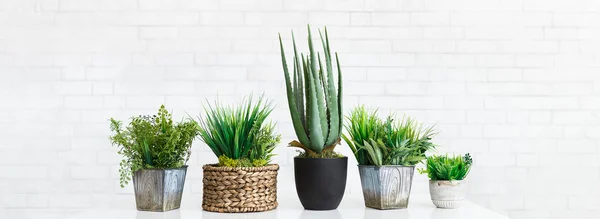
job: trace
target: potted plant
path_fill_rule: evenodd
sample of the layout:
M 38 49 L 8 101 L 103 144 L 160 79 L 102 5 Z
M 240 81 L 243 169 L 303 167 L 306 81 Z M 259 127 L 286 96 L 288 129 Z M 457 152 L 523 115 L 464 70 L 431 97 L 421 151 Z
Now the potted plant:
M 214 107 L 209 104 L 204 118 L 200 118 L 200 137 L 218 158 L 219 164 L 208 164 L 203 166 L 203 201 L 202 208 L 207 211 L 232 213 L 245 212 L 258 212 L 272 210 L 278 206 L 277 197 L 277 172 L 280 167 L 276 164 L 270 164 L 274 149 L 281 136 L 274 133 L 275 124 L 265 121 L 273 109 L 270 101 L 264 101 L 262 96 L 255 104 L 251 97 L 237 106 L 226 106 L 216 103 Z
M 285 79 L 288 103 L 295 132 L 298 139 L 289 143 L 290 147 L 297 147 L 303 150 L 294 160 L 294 169 L 296 189 L 300 200 L 305 209 L 312 210 L 329 210 L 336 209 L 344 195 L 347 173 L 347 157 L 341 155 L 334 152 L 335 146 L 339 144 L 343 120 L 342 107 L 342 81 L 340 65 L 336 53 L 337 77 L 337 90 L 334 75 L 332 57 L 327 30 L 323 34 L 319 31 L 323 50 L 324 63 L 314 48 L 310 28 L 308 26 L 308 39 L 309 55 L 298 54 L 293 32 L 292 37 L 294 49 L 292 78 L 288 69 L 281 36 L 279 36 L 281 55 Z
M 163 105 L 159 110 L 157 115 L 132 117 L 128 126 L 124 128 L 121 121 L 110 118 L 110 128 L 114 134 L 110 138 L 112 144 L 119 147 L 119 154 L 124 157 L 120 164 L 120 184 L 122 188 L 133 178 L 137 209 L 141 211 L 167 211 L 179 208 L 181 201 L 187 169 L 186 163 L 189 159 L 192 142 L 199 133 L 197 123 L 190 119 L 186 119 L 179 123 L 174 123 L 170 114 Z
M 365 204 L 367 207 L 379 209 L 393 209 L 406 208 L 408 205 L 415 165 L 425 159 L 425 152 L 436 147 L 430 141 L 435 134 L 432 127 L 426 127 L 410 118 L 396 119 L 394 115 L 389 115 L 385 121 L 377 117 L 377 111 L 369 112 L 363 106 L 354 109 L 347 118 L 346 126 L 349 136 L 342 136 L 353 152 L 357 160 Z
M 427 173 L 430 180 L 429 185 L 431 199 L 435 206 L 439 208 L 448 208 L 452 209 L 460 207 L 466 195 L 466 183 L 463 181 L 470 171 L 472 164 L 472 157 L 468 153 L 463 156 L 447 156 L 449 155 L 432 156 L 428 157 L 426 163 L 427 169 L 419 169 L 419 173 Z

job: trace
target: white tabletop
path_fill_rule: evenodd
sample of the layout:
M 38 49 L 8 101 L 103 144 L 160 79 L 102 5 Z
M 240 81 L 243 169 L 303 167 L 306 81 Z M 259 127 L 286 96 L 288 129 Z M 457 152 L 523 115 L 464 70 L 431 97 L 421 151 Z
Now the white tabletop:
M 284 219 L 385 219 L 490 219 L 507 219 L 509 218 L 468 201 L 465 201 L 460 209 L 436 209 L 429 199 L 411 198 L 408 209 L 398 210 L 377 210 L 364 207 L 362 200 L 358 201 L 344 201 L 337 210 L 327 211 L 310 211 L 304 210 L 298 201 L 293 199 L 279 200 L 279 207 L 272 211 L 256 213 L 216 213 L 203 211 L 199 206 L 197 209 L 188 209 L 184 208 L 163 213 L 145 212 L 138 211 L 134 209 L 101 209 L 87 210 L 69 219 L 273 219 L 277 218 Z

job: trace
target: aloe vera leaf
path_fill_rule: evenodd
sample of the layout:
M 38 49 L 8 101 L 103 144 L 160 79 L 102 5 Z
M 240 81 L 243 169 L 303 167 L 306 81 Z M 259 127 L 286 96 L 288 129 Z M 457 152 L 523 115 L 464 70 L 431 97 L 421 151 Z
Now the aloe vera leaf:
M 338 74 L 338 91 L 337 95 L 338 95 L 337 101 L 338 105 L 339 123 L 339 129 L 341 132 L 343 121 L 343 111 L 342 90 L 343 92 L 342 85 L 342 74 L 339 62 L 339 58 L 337 53 L 335 54 L 336 58 Z
M 285 58 L 285 54 L 281 37 L 279 34 L 280 48 L 281 52 L 282 62 L 286 84 L 286 89 L 288 101 L 288 104 L 290 111 L 295 132 L 300 142 L 307 145 L 310 141 L 306 132 L 304 125 L 301 120 L 296 103 L 290 79 L 289 72 L 287 65 L 286 59 Z
M 322 130 L 321 121 L 319 114 L 319 109 L 317 95 L 316 90 L 317 82 L 314 78 L 312 73 L 310 72 L 310 68 L 307 68 L 305 72 L 306 76 L 306 83 L 309 87 L 309 91 L 307 94 L 307 105 L 308 103 L 307 112 L 307 122 L 309 131 L 310 141 L 311 145 L 309 147 L 317 153 L 321 152 L 324 146 L 324 139 Z M 305 66 L 309 64 L 307 60 Z
M 327 74 L 327 83 L 326 92 L 327 98 L 326 98 L 329 111 L 329 118 L 330 132 L 327 139 L 327 143 L 335 141 L 340 135 L 342 129 L 343 117 L 340 109 L 341 103 L 338 103 L 338 98 L 336 94 L 335 84 L 334 80 L 333 75 L 331 56 L 329 50 L 329 43 L 326 28 L 325 29 L 325 36 L 326 40 L 323 40 L 323 36 L 321 34 L 321 40 L 323 44 L 323 48 L 325 51 L 325 59 Z M 339 69 L 339 63 L 338 65 L 338 71 Z M 338 78 L 339 81 L 342 78 Z
M 304 93 L 304 85 L 303 78 L 301 61 L 297 51 L 297 48 L 294 34 L 292 33 L 292 38 L 294 54 L 294 74 L 297 74 L 298 79 L 295 90 L 294 91 L 296 95 L 297 108 L 299 113 L 300 113 L 300 118 L 302 122 L 305 132 L 305 133 L 309 133 L 308 132 L 306 125 L 306 121 Z
M 312 79 L 314 83 L 314 89 L 311 89 L 314 95 L 316 102 L 321 130 L 323 138 L 327 138 L 329 131 L 327 118 L 327 114 L 325 104 L 323 87 L 317 66 L 318 61 L 317 58 L 317 54 L 314 50 L 312 39 L 312 35 L 310 30 L 310 26 L 308 26 L 308 35 L 309 53 L 310 57 L 309 60 L 309 67 Z

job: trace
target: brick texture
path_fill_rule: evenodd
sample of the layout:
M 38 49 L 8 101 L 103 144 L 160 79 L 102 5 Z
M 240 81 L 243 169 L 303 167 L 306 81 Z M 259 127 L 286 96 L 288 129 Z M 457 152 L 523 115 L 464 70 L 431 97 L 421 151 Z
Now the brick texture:
M 201 115 L 204 99 L 232 102 L 252 93 L 264 93 L 278 105 L 272 117 L 283 136 L 275 161 L 281 165 L 280 196 L 294 198 L 292 159 L 296 152 L 285 147 L 285 143 L 295 138 L 287 108 L 277 38 L 281 32 L 287 47 L 291 52 L 290 29 L 296 32 L 298 39 L 306 39 L 305 25 L 328 26 L 333 50 L 339 52 L 344 75 L 346 109 L 361 104 L 415 117 L 429 124 L 436 124 L 440 133 L 436 140 L 440 152 L 472 153 L 476 164 L 469 178 L 471 200 L 513 218 L 592 218 L 600 214 L 600 112 L 600 23 L 600 3 L 596 0 L 307 0 L 1 0 L 0 5 L 0 127 L 0 208 L 11 218 L 65 218 L 61 212 L 102 206 L 134 208 L 133 188 L 118 187 L 118 156 L 108 140 L 108 118 L 126 119 L 132 115 L 152 113 L 163 103 L 179 117 Z M 198 141 L 194 144 L 183 205 L 189 208 L 200 208 L 202 188 L 201 165 L 217 161 L 206 146 Z M 354 159 L 351 159 L 346 200 L 361 200 L 361 192 Z M 413 195 L 428 196 L 425 176 L 416 175 Z M 342 154 L 351 155 L 349 148 L 339 147 Z M 305 43 L 300 43 L 302 52 L 307 50 Z

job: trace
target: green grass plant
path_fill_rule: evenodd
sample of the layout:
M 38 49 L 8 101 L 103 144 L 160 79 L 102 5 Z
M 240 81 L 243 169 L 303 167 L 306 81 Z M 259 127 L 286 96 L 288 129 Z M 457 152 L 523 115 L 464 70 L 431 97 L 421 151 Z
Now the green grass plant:
M 262 96 L 255 103 L 250 96 L 248 99 L 244 99 L 240 105 L 234 106 L 228 106 L 217 103 L 214 105 L 209 104 L 205 107 L 206 113 L 205 117 L 200 117 L 199 128 L 201 140 L 206 143 L 211 150 L 219 159 L 220 166 L 247 167 L 254 167 L 267 165 L 271 161 L 276 144 L 280 141 L 280 135 L 274 133 L 275 124 L 265 121 L 273 109 L 272 101 L 266 101 Z
M 363 106 L 359 106 L 352 110 L 346 118 L 346 123 L 345 128 L 349 134 L 341 136 L 348 144 L 360 165 L 374 165 L 378 166 L 387 165 L 398 165 L 411 166 L 420 162 L 425 159 L 425 152 L 434 149 L 435 145 L 431 141 L 433 136 L 436 134 L 432 126 L 426 127 L 407 116 L 399 119 L 394 115 L 390 115 L 384 121 L 378 117 L 377 110 L 370 112 Z
M 469 173 L 473 162 L 471 157 L 468 153 L 463 156 L 436 155 L 427 157 L 426 165 L 426 169 L 419 169 L 419 172 L 422 174 L 426 173 L 431 180 L 436 181 L 442 181 L 463 180 Z

